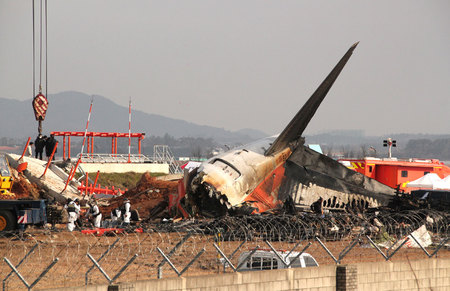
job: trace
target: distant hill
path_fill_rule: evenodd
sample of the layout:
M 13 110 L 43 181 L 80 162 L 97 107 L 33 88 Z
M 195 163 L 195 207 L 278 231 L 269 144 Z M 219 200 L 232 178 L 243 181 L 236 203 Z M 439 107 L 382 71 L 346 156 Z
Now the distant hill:
M 154 143 L 170 144 L 178 155 L 190 155 L 200 149 L 204 153 L 218 146 L 228 145 L 225 148 L 247 143 L 266 136 L 265 133 L 252 129 L 243 129 L 234 132 L 219 128 L 195 124 L 184 120 L 169 118 L 155 114 L 150 114 L 137 110 L 132 110 L 132 132 L 146 132 L 147 138 L 143 141 L 146 145 L 145 152 L 150 154 Z M 385 156 L 387 151 L 382 145 L 382 141 L 389 137 L 397 140 L 397 148 L 393 148 L 393 155 L 397 157 L 438 158 L 442 160 L 450 160 L 450 135 L 398 134 L 391 134 L 387 136 L 366 136 L 363 130 L 340 130 L 305 136 L 307 144 L 320 144 L 327 154 L 333 152 L 341 154 L 345 152 L 352 157 L 371 155 Z M 49 95 L 49 108 L 43 126 L 43 133 L 47 135 L 51 131 L 84 131 L 86 124 L 91 97 L 83 93 L 71 91 Z M 0 130 L 0 146 L 9 146 L 23 143 L 29 135 L 34 140 L 37 133 L 37 125 L 31 103 L 31 99 L 22 101 L 0 98 L 1 125 Z M 119 105 L 104 97 L 96 95 L 94 99 L 93 112 L 89 126 L 89 131 L 112 132 L 128 132 L 128 108 Z M 96 147 L 104 147 L 103 151 L 107 152 L 111 142 L 96 140 Z M 78 150 L 76 142 L 81 143 L 81 139 L 75 139 L 72 143 L 74 151 Z M 127 141 L 123 141 L 122 147 L 127 147 Z M 8 139 L 16 140 L 8 143 Z M 162 138 L 149 138 L 153 136 Z M 182 139 L 187 137 L 192 139 Z
M 336 130 L 334 131 L 325 132 L 318 134 L 305 135 L 306 143 L 333 146 L 340 146 L 344 145 L 351 146 L 367 145 L 375 147 L 381 146 L 384 139 L 391 138 L 397 141 L 397 147 L 404 148 L 410 140 L 422 139 L 435 140 L 446 139 L 450 138 L 450 134 L 416 134 L 394 133 L 389 134 L 385 136 L 369 136 L 365 135 L 364 130 Z
M 427 158 L 425 159 L 436 158 L 445 161 L 450 161 L 450 134 L 443 134 L 439 135 L 433 134 L 397 134 L 393 133 L 385 136 L 366 136 L 362 130 L 341 130 L 306 136 L 306 144 L 320 144 L 327 154 L 339 153 L 347 157 L 358 158 L 366 156 L 387 157 L 387 147 L 383 147 L 383 140 L 390 138 L 396 140 L 397 146 L 391 150 L 394 157 L 403 158 Z
M 185 137 L 192 137 L 211 138 L 220 143 L 246 143 L 267 136 L 265 133 L 251 129 L 244 129 L 234 132 L 219 128 L 191 123 L 187 121 L 165 117 L 160 115 L 150 114 L 137 110 L 132 110 L 132 132 L 144 132 L 149 136 L 163 136 L 167 134 L 176 138 Z M 86 124 L 91 97 L 83 93 L 71 91 L 48 95 L 49 107 L 46 118 L 43 124 L 43 132 L 48 135 L 49 131 L 84 131 Z M 1 119 L 4 124 L 1 128 L 0 137 L 19 138 L 37 135 L 37 123 L 34 118 L 34 114 L 31 103 L 31 99 L 24 101 L 0 98 L 0 107 Z M 104 97 L 95 95 L 92 115 L 89 126 L 89 131 L 96 131 L 107 132 L 111 131 L 128 132 L 128 108 L 119 105 Z

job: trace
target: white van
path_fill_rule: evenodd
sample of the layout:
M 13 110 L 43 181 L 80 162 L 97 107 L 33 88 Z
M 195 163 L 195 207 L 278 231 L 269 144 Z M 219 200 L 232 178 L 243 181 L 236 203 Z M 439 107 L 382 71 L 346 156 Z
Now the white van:
M 287 267 L 273 251 L 269 250 L 257 250 L 238 271 L 260 270 L 283 269 Z M 299 252 L 294 252 L 290 253 L 286 251 L 277 251 L 289 266 L 289 268 L 296 268 L 315 267 L 319 265 L 315 259 L 311 255 L 307 253 L 302 253 L 298 258 Z M 240 256 L 238 262 L 238 266 L 247 258 L 251 251 L 244 251 Z

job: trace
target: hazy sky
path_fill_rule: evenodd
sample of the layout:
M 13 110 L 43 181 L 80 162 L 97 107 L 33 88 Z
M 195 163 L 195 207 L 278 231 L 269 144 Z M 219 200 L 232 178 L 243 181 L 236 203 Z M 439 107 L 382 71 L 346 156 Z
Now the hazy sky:
M 450 133 L 450 1 L 243 1 L 180 1 L 48 0 L 48 94 L 71 90 L 104 96 L 125 107 L 132 97 L 134 109 L 230 130 L 254 128 L 273 135 L 283 129 L 351 45 L 357 41 L 361 42 L 307 129 L 308 134 L 337 129 L 364 129 L 366 134 L 409 133 Z M 32 98 L 32 2 L 23 0 L 0 0 L 0 97 L 23 100 Z

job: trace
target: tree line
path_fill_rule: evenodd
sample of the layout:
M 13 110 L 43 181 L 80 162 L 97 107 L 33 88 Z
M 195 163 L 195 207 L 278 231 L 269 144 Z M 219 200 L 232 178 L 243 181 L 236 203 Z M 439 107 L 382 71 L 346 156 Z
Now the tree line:
M 450 138 L 434 139 L 419 138 L 421 139 L 409 139 L 405 145 L 400 145 L 397 147 L 392 148 L 392 156 L 394 157 L 407 159 L 408 158 L 431 159 L 438 159 L 442 161 L 450 161 Z M 375 146 L 371 146 L 367 144 L 363 144 L 359 145 L 326 145 L 322 147 L 324 154 L 334 158 L 362 158 L 367 157 L 384 158 L 388 157 L 388 148 L 380 145 Z

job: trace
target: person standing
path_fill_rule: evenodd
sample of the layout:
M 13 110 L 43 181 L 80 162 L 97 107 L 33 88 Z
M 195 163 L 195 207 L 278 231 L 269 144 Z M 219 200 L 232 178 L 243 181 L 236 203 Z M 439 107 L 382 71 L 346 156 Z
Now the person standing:
M 50 157 L 56 145 L 56 139 L 55 139 L 53 134 L 51 134 L 50 137 L 46 138 L 45 144 L 45 148 L 46 156 L 49 157 Z M 57 151 L 55 148 L 55 155 Z
M 45 144 L 45 142 L 44 137 L 40 134 L 39 134 L 36 139 L 34 143 L 35 147 L 35 157 L 37 160 L 39 155 L 39 159 L 42 160 L 42 156 Z
M 117 207 L 111 211 L 111 218 L 112 226 L 114 227 L 118 225 L 119 223 L 119 219 L 121 216 L 121 212 L 119 207 Z
M 68 213 L 68 220 L 67 227 L 70 232 L 72 232 L 75 228 L 75 222 L 77 219 L 76 209 L 76 205 L 74 201 L 72 201 L 69 197 L 68 202 L 68 203 L 65 207 Z
M 27 148 L 27 155 L 28 157 L 32 157 L 33 156 L 32 149 L 32 145 L 35 143 L 31 142 L 30 142 Z
M 77 197 L 74 201 L 75 207 L 75 212 L 77 217 L 76 218 L 75 225 L 79 228 L 81 229 L 82 225 L 82 223 L 80 217 L 81 208 L 80 203 L 78 198 Z
M 101 221 L 102 215 L 100 211 L 99 210 L 97 203 L 94 201 L 93 201 L 89 203 L 90 208 L 87 214 L 91 219 L 94 225 L 94 227 L 99 228 L 101 227 Z
M 127 225 L 131 224 L 130 223 L 131 215 L 131 207 L 130 202 L 128 198 L 125 198 L 124 203 L 124 209 L 123 222 Z

